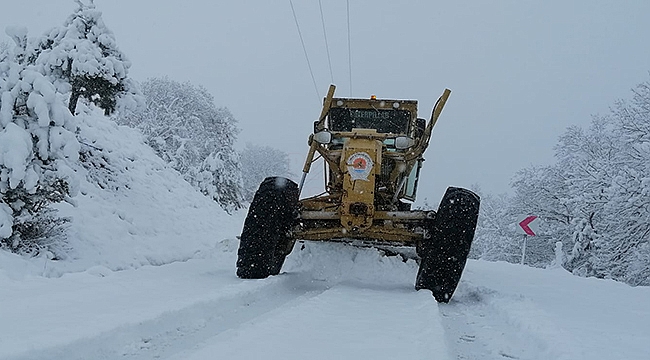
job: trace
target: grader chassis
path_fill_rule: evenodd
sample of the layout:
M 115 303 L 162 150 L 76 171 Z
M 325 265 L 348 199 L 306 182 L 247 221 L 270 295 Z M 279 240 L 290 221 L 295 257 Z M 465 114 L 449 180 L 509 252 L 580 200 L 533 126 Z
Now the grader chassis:
M 387 245 L 415 247 L 420 263 L 415 285 L 416 289 L 429 289 L 438 302 L 448 302 L 456 288 L 464 268 L 474 235 L 480 202 L 479 197 L 469 190 L 453 187 L 448 188 L 437 210 L 411 210 L 409 201 L 414 201 L 424 157 L 434 127 L 450 94 L 450 90 L 446 89 L 435 105 L 429 121 L 417 117 L 417 100 L 334 98 L 335 86 L 331 84 L 318 120 L 314 124 L 314 133 L 308 138 L 309 149 L 300 185 L 286 178 L 271 177 L 264 180 L 255 195 L 245 221 L 238 252 L 237 275 L 241 278 L 262 278 L 279 274 L 285 259 L 297 240 L 354 242 L 372 246 Z M 319 157 L 325 161 L 325 191 L 320 195 L 299 199 L 306 175 Z

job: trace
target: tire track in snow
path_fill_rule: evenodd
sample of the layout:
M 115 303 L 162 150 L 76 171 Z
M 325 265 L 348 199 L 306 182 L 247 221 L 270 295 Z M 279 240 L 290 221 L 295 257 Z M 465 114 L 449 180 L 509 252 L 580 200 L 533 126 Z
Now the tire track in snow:
M 287 261 L 287 273 L 262 280 L 235 281 L 234 286 L 224 289 L 228 295 L 217 294 L 190 305 L 175 309 L 135 324 L 128 324 L 60 346 L 41 348 L 15 359 L 186 359 L 219 358 L 228 353 L 234 344 L 245 350 L 265 350 L 264 346 L 256 349 L 249 340 L 273 338 L 283 340 L 284 352 L 280 352 L 282 358 L 305 358 L 296 354 L 294 340 L 302 338 L 303 350 L 309 351 L 310 345 L 319 351 L 309 358 L 349 358 L 349 354 L 364 354 L 356 358 L 367 358 L 367 354 L 375 354 L 377 358 L 386 358 L 386 354 L 398 354 L 393 358 L 425 359 L 433 357 L 441 360 L 449 359 L 437 304 L 429 292 L 417 292 L 412 288 L 416 269 L 415 262 L 405 263 L 395 257 L 383 257 L 374 249 L 358 249 L 336 244 L 318 244 L 301 251 L 297 249 Z M 230 352 L 230 359 L 247 358 Z M 332 355 L 331 349 L 338 349 L 337 356 Z M 313 343 L 322 339 L 325 343 Z M 285 334 L 287 328 L 292 335 Z
M 405 289 L 401 287 L 377 285 L 371 286 L 356 282 L 342 282 L 315 296 L 278 308 L 234 329 L 221 333 L 188 352 L 180 353 L 169 360 L 197 360 L 217 358 L 232 359 L 309 359 L 314 360 L 337 359 L 436 359 L 445 360 L 449 359 L 437 305 L 430 293 Z
M 134 325 L 126 325 L 92 338 L 79 340 L 64 346 L 39 350 L 13 359 L 17 360 L 40 359 L 114 359 L 118 358 L 129 359 L 157 359 L 166 358 L 178 352 L 189 349 L 201 342 L 222 332 L 230 330 L 280 307 L 287 306 L 294 302 L 300 303 L 327 290 L 325 283 L 309 281 L 302 274 L 283 274 L 283 275 L 260 281 L 259 287 L 196 304 L 182 309 L 168 312 L 154 319 Z
M 483 359 L 488 360 L 506 360 L 510 359 L 525 360 L 566 359 L 581 357 L 562 357 L 568 354 L 558 354 L 553 347 L 553 340 L 546 338 L 524 326 L 520 322 L 512 312 L 514 308 L 524 309 L 524 314 L 539 313 L 533 304 L 528 303 L 525 298 L 512 298 L 487 288 L 474 285 L 464 280 L 460 285 L 450 303 L 440 305 L 440 310 L 447 335 L 447 341 L 452 352 L 457 360 Z M 559 333 L 563 332 L 552 324 L 547 324 L 547 328 L 553 328 Z
M 279 307 L 235 328 L 220 333 L 193 349 L 178 354 L 169 360 L 194 360 L 218 358 L 239 359 L 274 358 L 289 359 L 374 359 L 403 358 L 413 360 L 434 358 L 440 360 L 450 359 L 436 301 L 428 291 L 417 292 L 413 287 L 417 266 L 414 261 L 403 262 L 400 257 L 384 257 L 378 250 L 333 243 L 306 243 L 304 248 L 299 243 L 287 260 L 284 268 L 291 276 L 300 275 L 306 281 L 323 284 L 328 289 L 314 296 Z

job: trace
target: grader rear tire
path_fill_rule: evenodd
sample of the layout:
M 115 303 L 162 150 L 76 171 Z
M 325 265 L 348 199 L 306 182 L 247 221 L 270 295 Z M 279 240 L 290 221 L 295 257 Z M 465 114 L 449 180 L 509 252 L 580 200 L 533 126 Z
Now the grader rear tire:
M 431 238 L 420 243 L 418 247 L 418 254 L 420 258 L 420 263 L 415 286 L 416 290 L 429 289 L 438 302 L 448 303 L 451 298 L 459 282 L 464 269 L 474 235 L 478 217 L 480 198 L 472 192 L 461 188 L 449 187 L 442 200 L 435 218 L 428 226 Z
M 262 182 L 254 197 L 245 221 L 239 244 L 237 266 L 237 276 L 244 279 L 260 279 L 279 274 L 285 259 L 291 250 L 294 242 L 288 234 L 290 229 L 294 222 L 298 205 L 298 187 L 296 183 L 288 179 L 280 177 L 269 177 Z

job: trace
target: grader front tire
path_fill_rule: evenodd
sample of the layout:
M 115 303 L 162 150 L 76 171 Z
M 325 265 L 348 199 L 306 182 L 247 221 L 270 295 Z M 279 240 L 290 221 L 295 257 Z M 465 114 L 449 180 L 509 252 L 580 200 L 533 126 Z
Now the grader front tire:
M 474 235 L 478 217 L 480 197 L 467 189 L 449 187 L 446 192 L 441 202 L 435 219 L 428 225 L 431 238 L 422 242 L 418 247 L 418 254 L 420 258 L 420 263 L 415 286 L 417 290 L 424 289 L 430 290 L 438 302 L 448 303 L 451 298 L 459 282 L 464 269 Z
M 298 205 L 298 187 L 296 183 L 288 179 L 280 177 L 269 177 L 262 182 L 254 197 L 245 221 L 239 244 L 237 266 L 237 276 L 244 279 L 260 279 L 279 274 L 285 259 L 291 249 L 293 241 L 288 234 L 290 229 L 294 222 Z

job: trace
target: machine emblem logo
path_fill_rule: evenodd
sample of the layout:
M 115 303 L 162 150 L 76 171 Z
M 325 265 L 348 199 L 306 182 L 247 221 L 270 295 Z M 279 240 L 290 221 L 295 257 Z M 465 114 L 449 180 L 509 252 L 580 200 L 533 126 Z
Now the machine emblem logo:
M 352 180 L 363 180 L 368 181 L 368 177 L 372 170 L 374 164 L 371 158 L 367 153 L 363 152 L 358 152 L 351 155 L 347 160 L 347 168 L 349 173 Z

